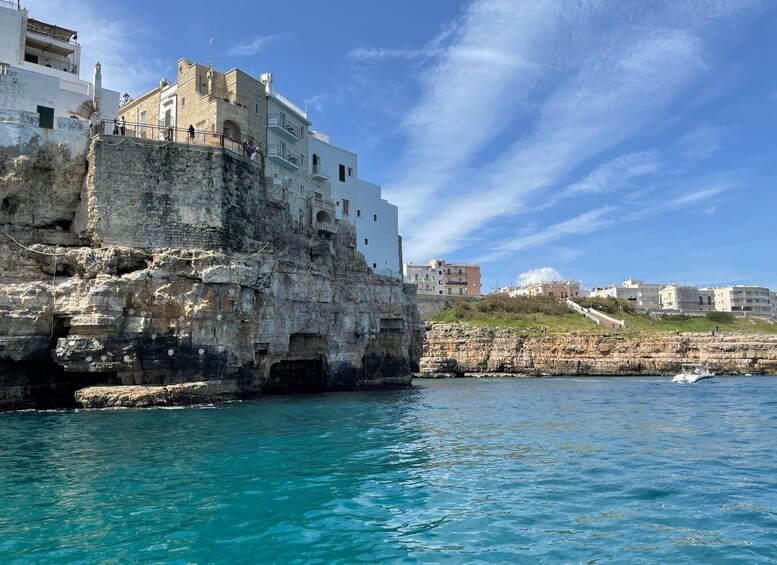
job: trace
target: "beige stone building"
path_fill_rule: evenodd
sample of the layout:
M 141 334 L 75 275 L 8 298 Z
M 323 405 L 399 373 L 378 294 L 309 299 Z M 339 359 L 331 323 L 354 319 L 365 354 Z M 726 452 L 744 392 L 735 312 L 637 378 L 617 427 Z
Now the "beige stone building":
M 188 128 L 193 125 L 197 142 L 212 145 L 226 144 L 239 152 L 242 140 L 248 140 L 254 147 L 258 147 L 262 156 L 266 155 L 267 102 L 265 84 L 236 68 L 224 73 L 203 65 L 181 58 L 178 62 L 177 83 L 169 84 L 163 79 L 156 88 L 121 106 L 119 115 L 127 121 L 127 134 L 136 137 L 184 142 L 188 141 Z

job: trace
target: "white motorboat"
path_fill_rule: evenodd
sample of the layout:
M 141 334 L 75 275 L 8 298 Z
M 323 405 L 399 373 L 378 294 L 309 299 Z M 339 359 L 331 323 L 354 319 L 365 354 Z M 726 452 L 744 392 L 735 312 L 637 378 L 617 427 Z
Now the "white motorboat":
M 672 382 L 692 384 L 702 380 L 711 379 L 714 375 L 703 366 L 698 364 L 682 364 L 681 372 L 673 377 Z

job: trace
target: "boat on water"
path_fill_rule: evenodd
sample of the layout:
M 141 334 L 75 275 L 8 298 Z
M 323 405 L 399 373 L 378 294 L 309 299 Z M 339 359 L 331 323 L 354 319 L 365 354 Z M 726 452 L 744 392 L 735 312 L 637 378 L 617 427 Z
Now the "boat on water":
M 692 384 L 702 380 L 711 379 L 714 375 L 703 366 L 698 364 L 683 364 L 681 368 L 681 372 L 673 377 L 672 382 Z

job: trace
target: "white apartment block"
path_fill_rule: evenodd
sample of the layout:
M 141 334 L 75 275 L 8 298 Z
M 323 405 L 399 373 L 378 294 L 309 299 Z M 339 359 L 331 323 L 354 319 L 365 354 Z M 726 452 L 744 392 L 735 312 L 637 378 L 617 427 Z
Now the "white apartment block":
M 292 217 L 302 225 L 310 223 L 320 231 L 332 234 L 336 234 L 335 213 L 332 192 L 326 178 L 312 175 L 309 169 L 308 129 L 311 123 L 308 119 L 306 112 L 278 93 L 273 90 L 273 74 L 265 73 L 259 78 L 267 90 L 267 137 L 266 176 L 273 178 L 275 183 L 285 188 L 289 196 L 289 204 Z
M 81 50 L 76 31 L 29 18 L 27 10 L 20 7 L 18 3 L 0 0 L 0 121 L 4 127 L 0 129 L 0 145 L 23 145 L 32 136 L 39 135 L 41 129 L 50 131 L 43 138 L 54 143 L 65 141 L 74 145 L 74 152 L 85 151 L 89 124 L 104 119 L 114 120 L 118 115 L 119 92 L 103 89 L 100 65 L 96 64 L 92 83 L 79 79 Z
M 618 285 L 613 284 L 607 287 L 592 289 L 589 295 L 593 297 L 611 297 L 626 300 L 633 303 L 639 308 L 651 310 L 659 309 L 659 290 L 663 285 L 656 283 L 646 283 L 641 280 L 629 279 Z
M 664 310 L 675 310 L 691 312 L 706 312 L 715 310 L 715 292 L 711 289 L 700 289 L 695 286 L 689 286 L 673 284 L 662 287 L 659 292 L 659 298 L 660 308 Z
M 417 285 L 417 290 L 418 294 L 433 295 L 445 295 L 445 261 L 441 259 L 432 259 L 426 264 L 403 264 L 403 274 L 404 282 Z
M 307 169 L 311 177 L 320 181 L 327 181 L 331 186 L 332 198 L 335 202 L 334 216 L 337 220 L 349 222 L 356 227 L 357 250 L 363 254 L 368 264 L 376 273 L 401 278 L 401 254 L 398 230 L 398 208 L 381 197 L 381 187 L 360 179 L 358 175 L 358 158 L 356 154 L 331 144 L 325 134 L 311 131 L 307 141 L 310 156 L 308 160 Z
M 731 286 L 713 289 L 714 293 L 715 306 L 718 311 L 735 312 L 747 312 L 760 315 L 772 315 L 772 294 L 768 288 L 748 285 L 742 285 L 740 286 Z

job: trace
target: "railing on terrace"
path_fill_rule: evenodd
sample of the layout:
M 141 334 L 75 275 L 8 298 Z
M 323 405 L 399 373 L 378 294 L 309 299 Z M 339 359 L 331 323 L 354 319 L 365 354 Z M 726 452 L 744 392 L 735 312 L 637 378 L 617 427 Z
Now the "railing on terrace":
M 301 109 L 288 99 L 285 97 L 275 92 L 271 92 L 271 96 L 275 98 L 296 112 L 303 117 L 307 118 L 307 114 L 305 110 Z
M 21 9 L 20 5 L 20 1 L 0 0 L 0 6 L 19 11 Z
M 191 131 L 187 128 L 178 128 L 170 126 L 143 123 L 125 122 L 124 127 L 120 121 L 102 120 L 90 128 L 92 137 L 103 135 L 114 135 L 120 137 L 170 142 L 213 147 L 221 147 L 231 152 L 264 165 L 264 156 L 258 148 L 250 144 L 246 146 L 223 132 L 214 131 L 196 130 Z

